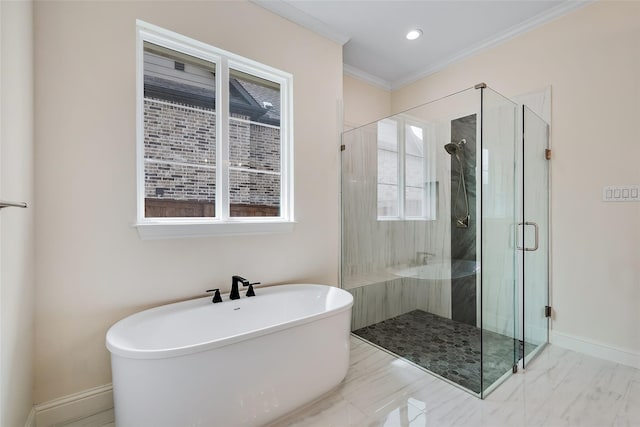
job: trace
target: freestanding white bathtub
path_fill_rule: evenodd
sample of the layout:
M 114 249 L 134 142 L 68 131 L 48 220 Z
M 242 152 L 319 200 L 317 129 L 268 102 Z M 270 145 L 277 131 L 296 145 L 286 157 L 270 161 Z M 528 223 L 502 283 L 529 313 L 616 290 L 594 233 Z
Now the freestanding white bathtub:
M 231 301 L 225 295 L 222 303 L 213 304 L 210 297 L 166 305 L 137 313 L 118 322 L 110 328 L 106 336 L 106 344 L 111 354 L 116 425 L 120 427 L 257 426 L 267 423 L 328 392 L 342 381 L 347 372 L 349 360 L 349 332 L 353 299 L 349 292 L 333 287 L 321 285 L 281 285 L 256 289 L 257 296 Z

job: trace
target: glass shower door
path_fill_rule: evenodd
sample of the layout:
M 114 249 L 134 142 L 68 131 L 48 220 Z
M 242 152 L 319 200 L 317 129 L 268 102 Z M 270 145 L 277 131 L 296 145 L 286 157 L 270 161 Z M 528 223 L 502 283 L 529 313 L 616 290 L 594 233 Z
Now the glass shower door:
M 482 93 L 481 136 L 481 151 L 477 167 L 481 182 L 480 190 L 481 232 L 481 277 L 480 281 L 481 297 L 481 327 L 482 380 L 481 397 L 483 398 L 512 373 L 518 354 L 517 327 L 518 323 L 516 251 L 514 225 L 517 221 L 516 201 L 517 195 L 516 157 L 517 137 L 516 129 L 517 105 L 503 96 L 489 88 L 484 88 Z
M 549 162 L 547 158 L 549 139 L 548 124 L 524 105 L 522 111 L 523 140 L 522 155 L 522 203 L 523 221 L 519 228 L 523 232 L 518 244 L 523 256 L 522 268 L 523 316 L 522 334 L 523 368 L 539 352 L 548 341 L 549 319 L 546 314 L 549 301 Z

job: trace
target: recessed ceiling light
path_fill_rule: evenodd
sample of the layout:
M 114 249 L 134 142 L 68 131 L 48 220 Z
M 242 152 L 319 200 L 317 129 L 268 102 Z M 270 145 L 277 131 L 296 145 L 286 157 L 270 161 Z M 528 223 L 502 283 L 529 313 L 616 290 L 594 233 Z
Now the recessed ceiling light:
M 422 30 L 418 29 L 413 29 L 406 34 L 406 38 L 409 40 L 414 40 L 418 38 L 423 34 Z

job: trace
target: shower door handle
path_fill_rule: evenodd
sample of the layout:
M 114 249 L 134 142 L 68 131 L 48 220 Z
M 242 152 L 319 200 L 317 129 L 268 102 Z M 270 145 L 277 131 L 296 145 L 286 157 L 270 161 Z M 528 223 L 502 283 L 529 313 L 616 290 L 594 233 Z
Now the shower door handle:
M 539 227 L 537 223 L 533 222 L 525 222 L 525 225 L 530 225 L 534 227 L 535 232 L 534 237 L 535 235 L 534 243 L 534 247 L 532 248 L 525 248 L 526 251 L 534 251 L 538 250 L 539 246 Z
M 519 242 L 519 226 L 533 226 L 535 231 L 534 236 L 534 247 L 525 247 L 523 238 L 523 246 L 517 246 L 517 250 L 528 251 L 536 251 L 539 247 L 539 228 L 537 223 L 533 222 L 522 222 L 517 224 L 516 231 L 516 242 Z

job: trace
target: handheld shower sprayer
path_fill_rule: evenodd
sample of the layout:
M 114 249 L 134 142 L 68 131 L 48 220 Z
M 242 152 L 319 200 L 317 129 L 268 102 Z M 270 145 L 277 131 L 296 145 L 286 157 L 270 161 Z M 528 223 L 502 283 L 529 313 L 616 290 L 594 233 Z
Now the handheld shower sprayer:
M 452 208 L 453 214 L 456 220 L 456 227 L 461 228 L 468 228 L 469 224 L 470 215 L 468 198 L 464 176 L 464 165 L 461 156 L 467 139 L 462 139 L 457 142 L 451 142 L 445 145 L 444 147 L 448 154 L 455 156 L 459 164 L 460 176 L 456 193 Z M 458 215 L 458 202 L 460 198 L 460 193 L 462 189 L 464 199 L 465 209 L 465 215 Z

